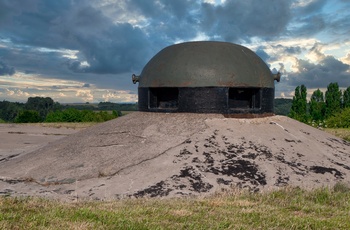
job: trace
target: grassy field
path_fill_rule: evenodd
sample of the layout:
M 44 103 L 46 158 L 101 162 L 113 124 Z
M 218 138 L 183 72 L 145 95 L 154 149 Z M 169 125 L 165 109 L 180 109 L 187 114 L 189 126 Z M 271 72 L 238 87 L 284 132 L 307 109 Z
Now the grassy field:
M 121 111 L 122 115 L 126 115 L 134 112 L 136 111 Z
M 116 201 L 97 201 L 66 203 L 35 198 L 22 198 L 0 197 L 0 229 L 350 229 L 350 192 L 347 186 L 339 184 L 332 189 L 319 189 L 311 191 L 307 191 L 296 188 L 287 188 L 277 191 L 263 194 L 238 191 L 227 192 L 204 198 L 172 199 L 132 199 Z
M 43 127 L 60 128 L 65 128 L 80 129 L 84 129 L 95 125 L 99 123 L 95 122 L 56 122 L 48 123 L 42 122 L 44 123 L 22 123 L 19 125 L 37 126 Z
M 336 129 L 334 128 L 330 129 L 332 128 L 329 128 L 325 129 L 325 131 L 341 138 L 345 140 L 350 141 L 350 128 L 336 128 Z

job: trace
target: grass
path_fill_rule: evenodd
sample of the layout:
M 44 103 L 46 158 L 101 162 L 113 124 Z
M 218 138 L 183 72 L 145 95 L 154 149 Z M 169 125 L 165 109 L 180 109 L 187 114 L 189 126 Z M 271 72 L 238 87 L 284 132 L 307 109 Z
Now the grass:
M 126 115 L 132 113 L 137 111 L 121 111 L 122 115 Z
M 350 229 L 350 189 L 341 183 L 332 189 L 324 188 L 308 191 L 297 188 L 287 188 L 277 191 L 265 193 L 250 193 L 239 191 L 235 191 L 217 194 L 206 198 L 164 199 L 131 199 L 115 201 L 96 201 L 69 203 L 35 198 L 0 197 L 0 229 Z
M 22 123 L 19 125 L 37 126 L 42 127 L 59 128 L 65 128 L 80 129 L 84 129 L 95 125 L 99 123 L 96 122 L 58 122 L 54 123 Z
M 325 131 L 332 134 L 345 140 L 350 141 L 350 128 L 325 128 Z

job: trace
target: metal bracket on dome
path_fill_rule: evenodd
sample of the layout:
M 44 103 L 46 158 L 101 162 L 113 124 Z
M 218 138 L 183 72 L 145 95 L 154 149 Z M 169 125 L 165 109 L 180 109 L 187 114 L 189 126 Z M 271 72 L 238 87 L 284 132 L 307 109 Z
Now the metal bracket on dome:
M 135 74 L 132 74 L 132 80 L 133 84 L 137 84 L 135 83 L 139 82 L 140 76 L 136 76 Z
M 277 74 L 272 74 L 275 81 L 276 80 L 278 82 L 280 82 L 281 74 L 280 72 L 275 73 Z

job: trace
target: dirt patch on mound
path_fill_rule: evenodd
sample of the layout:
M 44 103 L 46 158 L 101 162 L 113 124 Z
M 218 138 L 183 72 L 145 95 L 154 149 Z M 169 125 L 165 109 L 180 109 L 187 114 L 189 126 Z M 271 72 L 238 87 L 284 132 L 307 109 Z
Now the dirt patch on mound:
M 234 187 L 244 188 L 253 191 L 269 190 L 288 185 L 312 188 L 323 186 L 332 186 L 339 181 L 349 183 L 350 175 L 350 143 L 319 130 L 283 116 L 276 116 L 252 119 L 243 119 L 227 118 L 218 114 L 173 114 L 136 112 L 123 117 L 91 127 L 56 141 L 30 153 L 0 163 L 0 192 L 15 195 L 30 195 L 69 199 L 110 199 L 128 197 L 165 197 L 203 195 L 213 193 L 219 190 Z

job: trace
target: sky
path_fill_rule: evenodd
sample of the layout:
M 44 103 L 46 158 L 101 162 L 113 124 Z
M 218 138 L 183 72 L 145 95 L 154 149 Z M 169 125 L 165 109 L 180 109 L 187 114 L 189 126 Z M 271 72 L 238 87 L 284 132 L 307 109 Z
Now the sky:
M 275 83 L 275 97 L 292 98 L 296 86 L 303 84 L 307 87 L 309 96 L 318 88 L 324 90 L 330 82 L 337 82 L 342 90 L 350 86 L 350 0 L 344 0 L 58 0 L 0 0 L 0 100 L 26 102 L 28 97 L 50 97 L 60 103 L 86 102 L 95 103 L 107 101 L 114 102 L 137 102 L 137 86 L 132 83 L 131 78 L 132 74 L 139 75 L 146 64 L 157 52 L 170 45 L 182 42 L 195 41 L 222 41 L 236 43 L 250 48 L 262 58 L 273 72 L 279 71 L 283 74 L 280 83 Z

